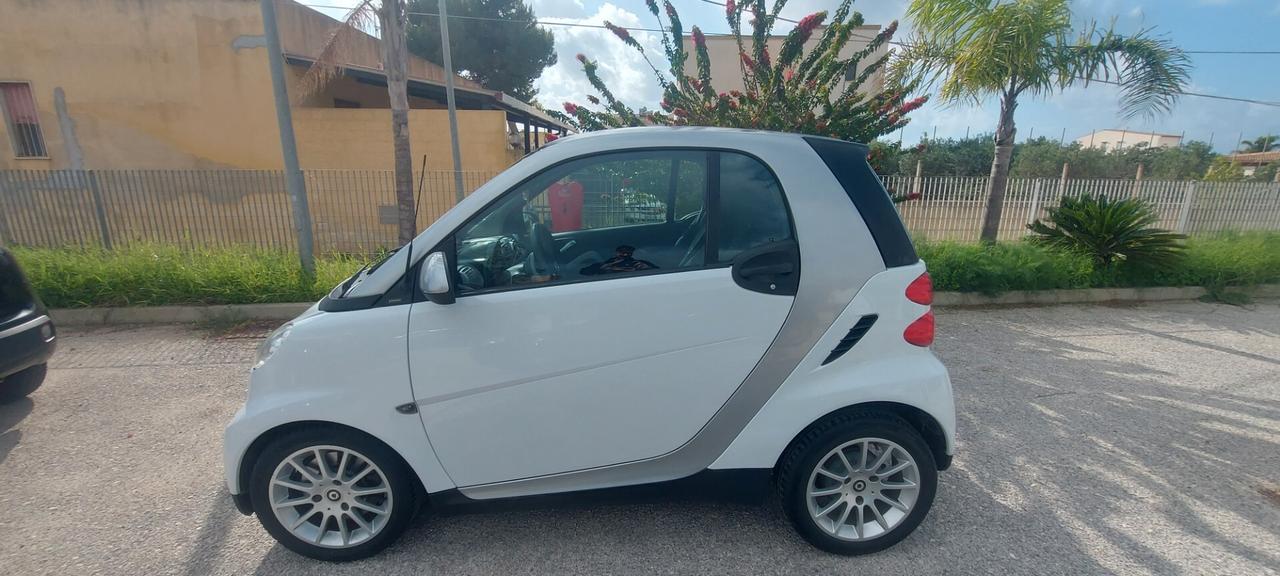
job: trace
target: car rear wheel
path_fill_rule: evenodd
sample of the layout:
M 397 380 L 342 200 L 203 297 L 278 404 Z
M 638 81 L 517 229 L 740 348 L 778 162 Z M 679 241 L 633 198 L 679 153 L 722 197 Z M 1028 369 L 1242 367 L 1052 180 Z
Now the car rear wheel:
M 414 485 L 407 467 L 392 450 L 372 438 L 344 429 L 322 427 L 290 433 L 273 442 L 262 452 L 251 474 L 250 494 L 254 510 L 264 528 L 280 543 L 297 553 L 320 560 L 345 561 L 367 557 L 385 548 L 402 533 L 416 509 Z
M 42 364 L 30 367 L 6 377 L 0 380 L 0 403 L 10 403 L 27 396 L 39 388 L 45 379 L 47 371 L 47 364 Z
M 779 490 L 788 515 L 799 533 L 815 546 L 830 552 L 849 555 L 872 553 L 892 546 L 910 534 L 922 521 L 930 508 L 936 491 L 937 473 L 932 453 L 918 432 L 908 423 L 893 415 L 876 412 L 853 412 L 838 415 L 810 427 L 790 448 L 779 471 Z

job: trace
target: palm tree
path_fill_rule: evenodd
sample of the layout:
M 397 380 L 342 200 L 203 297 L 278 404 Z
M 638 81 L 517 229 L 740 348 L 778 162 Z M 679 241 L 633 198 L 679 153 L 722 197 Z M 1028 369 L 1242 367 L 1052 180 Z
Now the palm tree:
M 406 2 L 402 0 L 363 0 L 350 10 L 340 25 L 329 37 L 322 51 L 304 77 L 303 81 L 304 91 L 314 93 L 342 73 L 341 63 L 351 41 L 371 28 L 376 18 L 379 27 L 383 66 L 386 76 L 390 103 L 393 139 L 395 195 L 397 206 L 398 239 L 403 245 L 411 242 L 416 233 L 416 209 L 413 196 L 412 165 L 408 119 L 407 80 L 407 46 L 406 31 L 407 15 Z
M 1280 137 L 1273 135 L 1266 135 L 1250 140 L 1243 140 L 1237 152 L 1242 153 L 1254 153 L 1271 151 L 1280 148 Z
M 1020 96 L 1043 97 L 1074 85 L 1100 82 L 1120 85 L 1122 112 L 1127 117 L 1169 111 L 1188 80 L 1189 61 L 1184 53 L 1161 38 L 1152 37 L 1147 29 L 1126 37 L 1092 22 L 1073 30 L 1069 0 L 912 0 L 907 13 L 916 28 L 913 36 L 896 55 L 891 77 L 906 86 L 929 86 L 939 80 L 941 101 L 977 103 L 994 94 L 1000 98 L 1000 112 L 995 138 L 988 199 L 981 235 L 983 242 L 995 242 L 1016 132 L 1014 117 Z

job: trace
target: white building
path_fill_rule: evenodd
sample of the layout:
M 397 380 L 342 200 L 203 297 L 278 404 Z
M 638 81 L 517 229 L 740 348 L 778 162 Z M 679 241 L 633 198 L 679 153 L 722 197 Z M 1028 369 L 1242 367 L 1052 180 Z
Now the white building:
M 1096 131 L 1078 138 L 1074 141 L 1085 148 L 1096 148 L 1105 151 L 1119 150 L 1141 145 L 1151 148 L 1159 147 L 1163 148 L 1178 147 L 1183 136 L 1179 135 L 1132 131 L 1117 129 L 1106 129 Z

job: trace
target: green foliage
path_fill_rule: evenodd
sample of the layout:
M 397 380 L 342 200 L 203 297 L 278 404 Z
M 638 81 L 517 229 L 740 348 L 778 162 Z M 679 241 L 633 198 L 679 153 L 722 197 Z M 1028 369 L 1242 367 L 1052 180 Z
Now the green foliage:
M 1014 106 L 1019 95 L 1046 96 L 1073 85 L 1102 80 L 1120 83 L 1122 112 L 1126 115 L 1169 111 L 1189 79 L 1189 57 L 1163 39 L 1150 36 L 1146 30 L 1125 37 L 1092 21 L 1074 30 L 1070 0 L 1020 0 L 1014 3 L 995 0 L 913 0 L 907 11 L 917 31 L 895 58 L 891 77 L 900 82 L 940 82 L 939 91 L 943 101 L 976 102 L 995 94 Z
M 1245 140 L 1241 142 L 1237 152 L 1244 153 L 1252 153 L 1265 152 L 1280 149 L 1280 136 L 1272 135 L 1264 135 L 1251 140 Z
M 1132 267 L 1170 267 L 1183 253 L 1185 236 L 1154 227 L 1159 218 L 1155 211 L 1143 201 L 1135 198 L 1112 200 L 1104 196 L 1083 195 L 1079 197 L 1064 197 L 1058 207 L 1048 209 L 1048 223 L 1038 219 L 1028 226 L 1037 236 L 1035 240 L 1041 243 L 1088 255 L 1099 268 L 1109 268 L 1119 263 Z
M 1104 287 L 1203 286 L 1219 294 L 1228 293 L 1227 287 L 1280 283 L 1280 232 L 1250 232 L 1188 239 L 1184 255 L 1176 265 L 1168 268 L 1132 267 L 1097 268 L 1090 257 L 1079 253 L 1033 242 L 1002 243 L 993 245 L 917 242 L 917 251 L 927 264 L 937 290 L 996 294 L 1004 291 Z
M 1280 161 L 1275 161 L 1257 169 L 1253 175 L 1251 180 L 1262 182 L 1275 182 L 1277 172 L 1280 172 Z
M 578 58 L 597 95 L 587 95 L 587 101 L 604 109 L 594 111 L 584 104 L 564 102 L 565 114 L 552 114 L 584 131 L 650 124 L 712 126 L 762 129 L 820 135 L 867 143 L 907 124 L 906 114 L 924 104 L 925 98 L 905 100 L 905 90 L 890 90 L 868 98 L 862 87 L 883 65 L 888 57 L 874 54 L 891 39 L 897 27 L 896 21 L 877 34 L 866 47 L 844 58 L 840 53 L 863 20 L 860 13 L 851 11 L 852 0 L 843 0 L 832 15 L 823 10 L 805 17 L 785 37 L 776 54 L 771 54 L 766 44 L 786 0 L 776 0 L 771 10 L 764 0 L 727 1 L 725 17 L 737 43 L 744 91 L 716 92 L 704 33 L 695 25 L 691 30 L 692 55 L 685 49 L 684 26 L 670 1 L 664 1 L 665 21 L 656 0 L 647 0 L 646 5 L 663 30 L 662 43 L 668 67 L 659 71 L 642 46 L 626 29 L 607 22 L 606 26 L 623 42 L 639 52 L 649 65 L 663 91 L 662 112 L 638 113 L 617 99 L 598 75 L 598 63 L 579 53 Z M 844 85 L 845 71 L 857 68 L 858 76 Z M 743 12 L 749 12 L 751 30 L 742 31 Z M 695 75 L 685 72 L 691 56 Z M 819 33 L 807 51 L 805 47 Z
M 1246 179 L 1242 168 L 1228 157 L 1223 156 L 1214 159 L 1204 176 L 1204 180 L 1209 181 L 1241 181 Z
M 1069 164 L 1069 177 L 1080 179 L 1131 179 L 1136 177 L 1138 165 L 1144 165 L 1144 179 L 1163 180 L 1187 180 L 1198 179 L 1205 173 L 1215 156 L 1210 146 L 1204 142 L 1192 141 L 1181 147 L 1151 148 L 1141 145 L 1110 152 L 1095 148 L 1086 148 L 1074 143 L 1063 145 L 1052 139 L 1036 138 L 1015 146 L 1011 174 L 1016 177 L 1060 177 L 1063 163 Z
M 1027 242 L 988 244 L 930 243 L 921 241 L 916 249 L 927 265 L 936 290 L 944 291 L 978 292 L 992 295 L 1013 290 L 1071 289 L 1089 287 L 1093 276 L 1092 262 L 1087 256 L 1053 249 Z
M 448 0 L 447 8 L 449 17 L 452 64 L 463 76 L 476 81 L 490 89 L 501 91 L 526 101 L 532 100 L 537 92 L 532 85 L 545 68 L 557 63 L 553 34 L 535 23 L 536 16 L 532 9 L 521 0 Z M 438 16 L 412 16 L 407 27 L 407 46 L 410 52 L 432 62 L 442 63 Z M 439 10 L 437 0 L 410 0 L 408 12 L 436 14 Z
M 916 161 L 920 159 L 922 176 L 984 176 L 989 175 L 994 154 L 993 137 L 989 134 L 957 139 L 939 139 L 927 140 L 915 148 L 912 153 L 901 155 L 899 173 L 906 175 L 914 175 Z
M 296 254 L 248 248 L 207 249 L 192 252 L 169 246 L 134 246 L 109 252 L 95 249 L 49 249 L 14 247 L 13 251 L 40 297 L 49 307 L 134 306 L 174 304 L 228 304 L 311 301 L 318 299 L 365 263 L 365 259 L 341 256 L 317 258 L 315 282 L 308 284 L 303 279 Z

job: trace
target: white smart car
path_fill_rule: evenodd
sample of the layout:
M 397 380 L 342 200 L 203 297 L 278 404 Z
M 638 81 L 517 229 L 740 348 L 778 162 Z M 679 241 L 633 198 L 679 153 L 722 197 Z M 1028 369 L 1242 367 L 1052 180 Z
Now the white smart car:
M 570 136 L 527 157 L 473 193 L 405 247 L 354 275 L 305 313 L 275 331 L 261 346 L 245 404 L 225 430 L 225 476 L 236 505 L 289 549 L 318 559 L 345 560 L 369 556 L 394 541 L 422 505 L 567 492 L 712 476 L 717 482 L 771 481 L 799 533 L 821 549 L 850 555 L 881 550 L 903 539 L 921 523 L 934 500 L 938 471 L 949 467 L 954 449 L 954 407 L 948 372 L 929 349 L 934 331 L 931 282 L 861 145 L 801 135 L 705 128 L 638 128 Z M 621 190 L 653 198 L 662 208 L 641 222 L 599 207 L 627 205 L 609 196 Z

